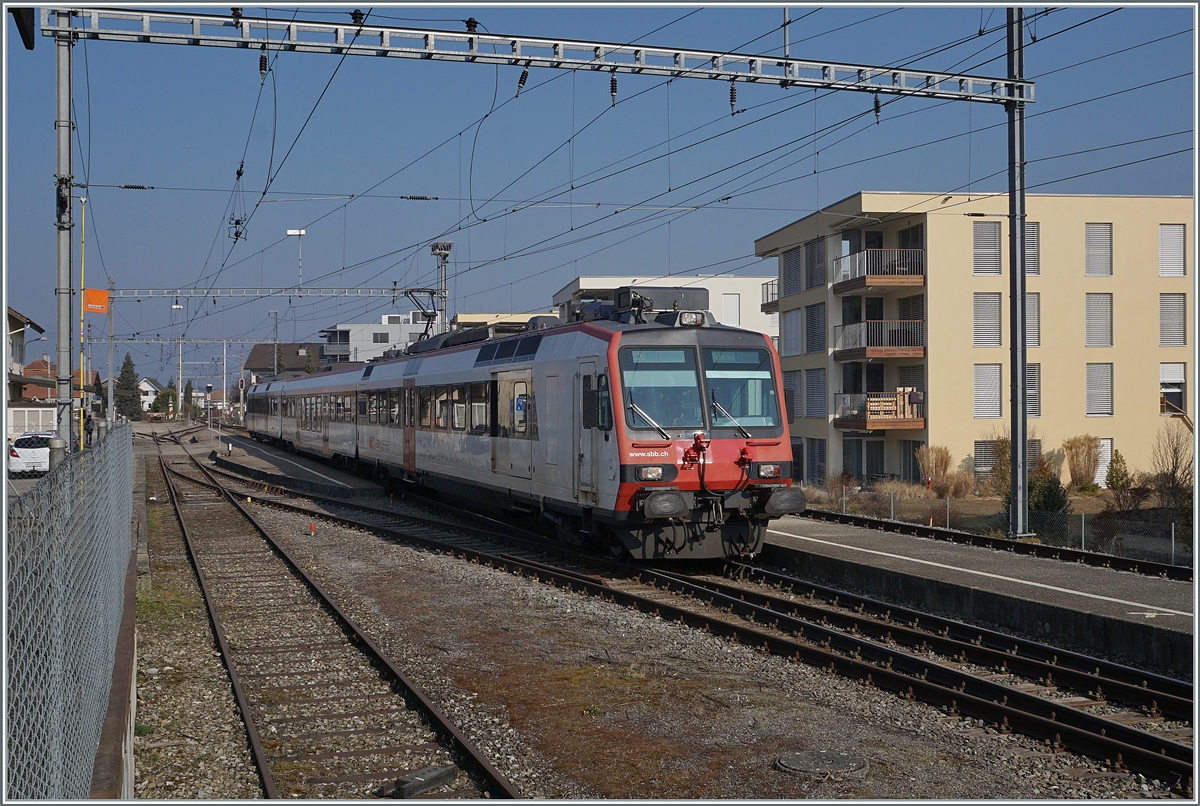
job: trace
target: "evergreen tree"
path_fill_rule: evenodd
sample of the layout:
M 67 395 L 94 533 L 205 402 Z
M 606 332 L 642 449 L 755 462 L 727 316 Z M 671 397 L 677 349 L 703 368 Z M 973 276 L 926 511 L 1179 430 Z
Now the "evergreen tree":
M 141 420 L 141 410 L 137 385 L 138 378 L 131 354 L 126 354 L 114 391 L 114 403 L 118 414 L 133 420 Z
M 178 411 L 178 393 L 172 380 L 165 389 L 158 393 L 151 407 L 151 411 L 156 412 L 166 413 L 173 409 Z
M 308 374 L 314 374 L 317 368 L 313 357 L 311 347 L 306 352 L 306 357 L 304 367 L 304 371 Z
M 183 395 L 184 404 L 190 408 L 193 403 L 193 398 L 194 392 L 191 379 L 189 379 L 185 385 Z

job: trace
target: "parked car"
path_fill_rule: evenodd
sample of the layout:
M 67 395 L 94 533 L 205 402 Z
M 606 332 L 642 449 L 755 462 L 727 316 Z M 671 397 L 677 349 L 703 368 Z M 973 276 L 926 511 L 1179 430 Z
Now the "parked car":
M 28 432 L 16 438 L 8 448 L 8 475 L 13 476 L 26 476 L 45 473 L 50 470 L 49 455 L 49 441 L 56 436 L 56 432 Z

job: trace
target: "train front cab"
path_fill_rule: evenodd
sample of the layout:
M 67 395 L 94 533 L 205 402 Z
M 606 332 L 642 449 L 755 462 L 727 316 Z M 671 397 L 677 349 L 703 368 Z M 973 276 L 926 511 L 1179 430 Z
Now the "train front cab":
M 697 559 L 753 555 L 761 550 L 769 519 L 805 510 L 804 493 L 791 486 L 791 455 L 789 434 L 781 409 L 782 395 L 778 357 L 764 335 L 734 329 L 703 328 L 655 332 L 652 341 L 629 331 L 613 341 L 607 355 L 608 374 L 593 377 L 591 391 L 583 387 L 586 375 L 581 367 L 580 490 L 588 473 L 595 474 L 581 459 L 590 450 L 593 457 L 606 450 L 616 453 L 615 495 L 611 508 L 599 507 L 591 513 L 635 559 L 682 557 Z M 608 428 L 616 435 L 606 448 L 597 449 L 598 441 Z

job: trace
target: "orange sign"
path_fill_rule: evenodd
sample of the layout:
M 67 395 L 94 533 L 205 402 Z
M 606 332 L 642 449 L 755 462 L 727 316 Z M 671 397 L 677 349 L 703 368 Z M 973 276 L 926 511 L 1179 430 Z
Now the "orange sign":
M 107 290 L 103 289 L 85 289 L 84 308 L 85 312 L 90 313 L 108 313 L 109 295 Z

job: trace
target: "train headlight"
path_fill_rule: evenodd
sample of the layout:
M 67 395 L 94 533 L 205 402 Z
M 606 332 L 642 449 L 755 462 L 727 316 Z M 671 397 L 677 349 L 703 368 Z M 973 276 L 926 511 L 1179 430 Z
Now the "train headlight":
M 680 312 L 679 319 L 680 326 L 700 326 L 704 321 L 704 314 L 701 312 L 690 311 Z
M 687 500 L 677 491 L 658 490 L 647 495 L 642 502 L 642 513 L 647 518 L 678 518 L 688 516 L 689 508 Z
M 781 468 L 779 464 L 769 463 L 757 465 L 757 477 L 763 479 L 770 479 L 779 478 L 781 474 Z
M 645 466 L 637 468 L 636 474 L 637 479 L 641 481 L 660 481 L 663 477 L 663 468 L 660 466 Z

